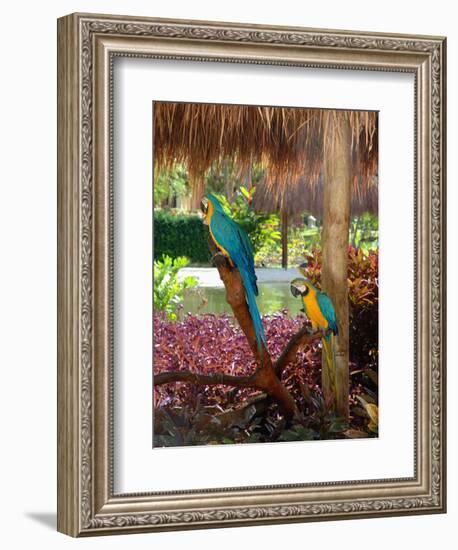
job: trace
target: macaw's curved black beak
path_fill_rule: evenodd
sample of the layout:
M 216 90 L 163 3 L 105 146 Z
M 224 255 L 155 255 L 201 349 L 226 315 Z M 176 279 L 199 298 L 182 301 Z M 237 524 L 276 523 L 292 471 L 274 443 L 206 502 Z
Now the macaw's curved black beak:
M 306 279 L 298 278 L 291 281 L 290 285 L 290 289 L 293 296 L 296 297 L 302 296 L 303 297 L 307 295 L 308 291 L 308 287 L 306 283 Z
M 303 269 L 307 269 L 308 265 L 308 263 L 306 262 L 304 262 L 298 266 L 300 267 L 298 268 Z

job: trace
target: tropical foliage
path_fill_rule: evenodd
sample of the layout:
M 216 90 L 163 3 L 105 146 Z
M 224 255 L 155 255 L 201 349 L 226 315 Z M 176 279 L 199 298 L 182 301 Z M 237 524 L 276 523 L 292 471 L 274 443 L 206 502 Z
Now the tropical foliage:
M 293 266 L 302 263 L 304 255 L 318 246 L 320 241 L 321 232 L 319 227 L 310 228 L 305 225 L 293 225 L 288 228 L 288 265 Z M 281 266 L 282 260 L 282 248 L 280 242 L 270 243 L 267 242 L 262 245 L 255 255 L 255 261 L 256 265 L 266 267 L 277 267 Z M 276 217 L 278 226 L 280 225 L 279 215 L 271 215 Z
M 184 292 L 188 289 L 197 286 L 198 282 L 196 278 L 189 276 L 179 280 L 178 273 L 180 269 L 187 266 L 190 261 L 185 257 L 172 258 L 168 256 L 163 256 L 162 259 L 154 262 L 154 289 L 153 294 L 155 311 L 160 311 L 164 312 L 169 320 L 177 320 L 176 310 L 183 300 Z
M 160 206 L 165 203 L 169 204 L 175 201 L 177 197 L 189 195 L 190 191 L 187 170 L 181 165 L 177 164 L 170 170 L 166 171 L 162 170 L 157 173 L 155 178 L 153 187 L 154 193 L 154 203 L 156 207 Z
M 319 249 L 321 238 L 321 227 L 308 227 L 304 220 L 298 220 L 300 221 L 290 225 L 288 229 L 288 263 L 292 266 L 300 264 L 304 255 L 308 255 L 314 250 Z M 350 229 L 349 241 L 353 249 L 363 251 L 366 255 L 373 251 L 377 251 L 378 245 L 378 217 L 367 213 L 360 216 L 353 218 Z M 281 265 L 282 255 L 282 250 L 280 240 L 270 241 L 266 241 L 256 250 L 255 259 L 256 265 L 272 267 Z M 272 222 L 278 229 L 280 225 L 280 219 L 278 215 L 271 215 Z
M 378 248 L 378 217 L 369 213 L 365 213 L 360 216 L 354 217 L 351 222 L 350 231 L 350 244 L 355 248 L 359 248 L 367 252 L 368 251 Z

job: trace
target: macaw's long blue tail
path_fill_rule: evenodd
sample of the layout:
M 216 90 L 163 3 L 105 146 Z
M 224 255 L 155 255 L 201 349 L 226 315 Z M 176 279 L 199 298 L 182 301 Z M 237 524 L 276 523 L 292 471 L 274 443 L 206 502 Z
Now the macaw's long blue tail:
M 332 390 L 335 395 L 336 389 L 336 374 L 335 351 L 335 342 L 334 333 L 331 332 L 322 338 L 323 352 L 323 357 L 326 363 L 327 371 L 329 377 L 330 383 Z
M 239 269 L 242 280 L 245 290 L 246 299 L 253 323 L 258 347 L 261 352 L 263 346 L 266 347 L 266 339 L 261 319 L 256 300 L 257 287 L 255 280 L 253 285 L 253 277 L 243 269 Z

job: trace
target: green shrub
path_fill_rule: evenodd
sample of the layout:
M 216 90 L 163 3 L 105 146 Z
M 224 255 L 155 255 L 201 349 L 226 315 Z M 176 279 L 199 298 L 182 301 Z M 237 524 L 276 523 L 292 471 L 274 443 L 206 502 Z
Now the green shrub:
M 164 256 L 168 256 L 175 258 L 182 256 L 186 256 L 191 264 L 209 264 L 211 259 L 208 244 L 208 234 L 200 217 L 196 215 L 174 214 L 160 210 L 155 210 L 154 215 L 154 256 L 157 260 Z
M 288 262 L 289 266 L 299 265 L 303 261 L 303 257 L 310 251 L 318 247 L 321 240 L 321 233 L 319 228 L 310 228 L 303 226 L 290 225 L 288 228 Z M 282 258 L 282 248 L 281 241 L 267 241 L 256 251 L 255 258 L 255 265 L 272 267 L 275 266 L 281 266 Z M 277 228 L 280 224 L 279 220 Z
M 196 278 L 189 276 L 180 281 L 178 278 L 178 271 L 189 263 L 186 257 L 180 257 L 173 259 L 168 256 L 164 256 L 162 260 L 154 261 L 154 309 L 158 311 L 164 311 L 170 320 L 176 320 L 176 309 L 183 301 L 185 289 L 197 286 L 198 282 Z

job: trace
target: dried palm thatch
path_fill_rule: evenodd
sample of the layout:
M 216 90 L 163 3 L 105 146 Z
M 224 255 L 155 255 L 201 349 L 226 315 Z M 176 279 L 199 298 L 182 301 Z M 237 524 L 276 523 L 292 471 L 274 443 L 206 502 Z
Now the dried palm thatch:
M 302 178 L 290 181 L 286 193 L 278 197 L 270 191 L 269 187 L 263 179 L 256 185 L 256 192 L 253 197 L 252 206 L 256 212 L 273 213 L 281 211 L 289 216 L 290 220 L 305 212 L 310 213 L 321 219 L 323 213 L 324 181 L 323 177 L 319 177 L 317 181 L 313 183 Z M 354 181 L 351 205 L 351 216 L 358 216 L 367 212 L 378 215 L 378 190 L 377 179 L 375 175 L 364 189 L 360 183 Z
M 255 204 L 255 208 L 269 211 L 285 211 L 292 214 L 305 210 L 319 214 L 322 207 L 323 169 L 323 152 L 329 136 L 330 117 L 346 117 L 350 124 L 352 133 L 353 195 L 353 210 L 357 213 L 368 210 L 375 213 L 377 202 L 378 136 L 377 129 L 377 113 L 365 111 L 344 111 L 304 108 L 156 102 L 154 106 L 154 160 L 155 172 L 172 168 L 175 163 L 184 164 L 187 168 L 194 195 L 201 196 L 204 192 L 204 176 L 211 166 L 219 165 L 229 158 L 233 159 L 242 173 L 248 171 L 253 164 L 259 165 L 265 173 Z

